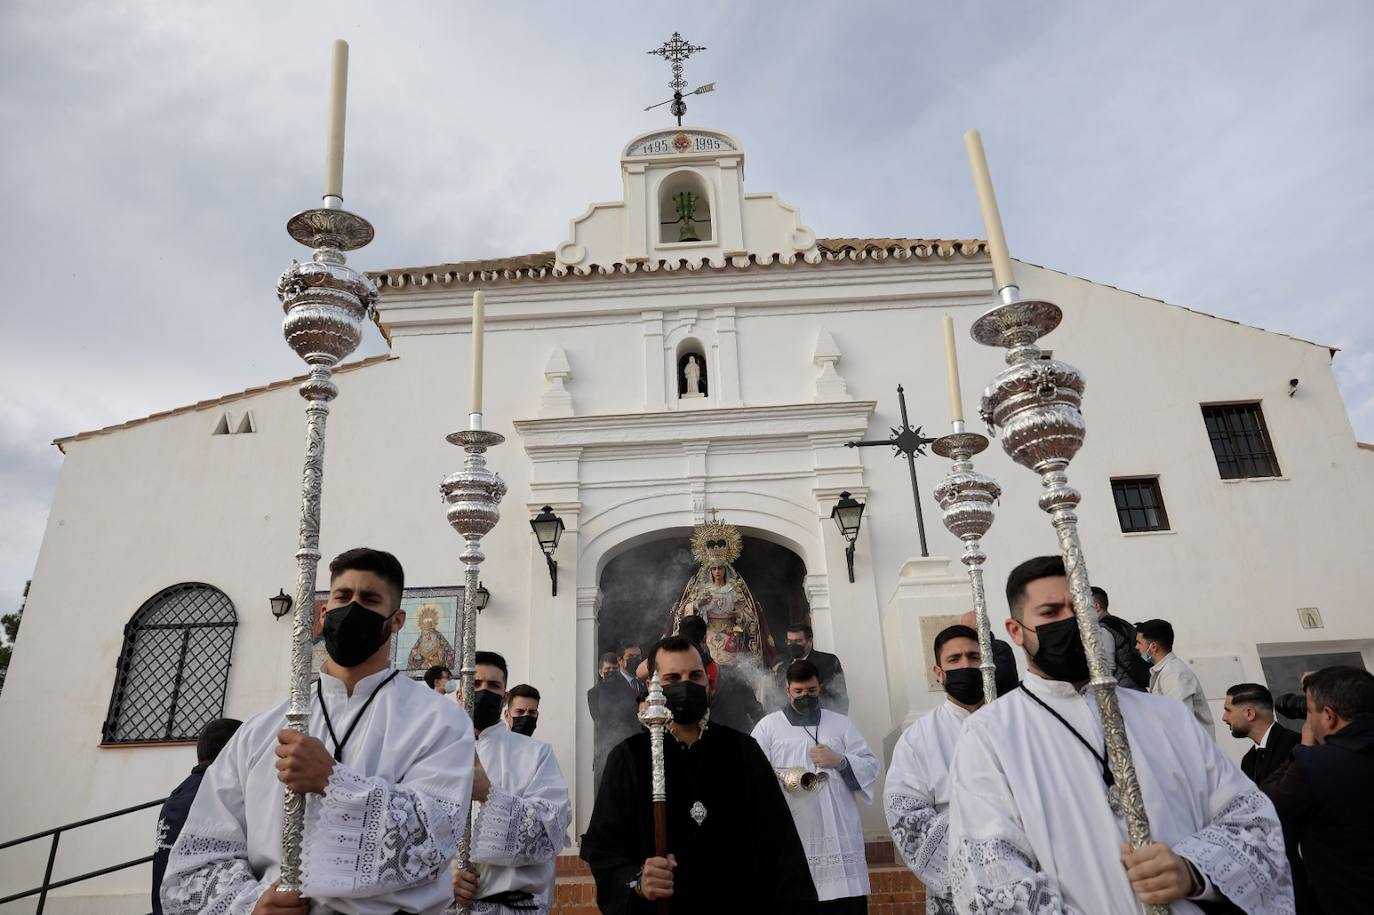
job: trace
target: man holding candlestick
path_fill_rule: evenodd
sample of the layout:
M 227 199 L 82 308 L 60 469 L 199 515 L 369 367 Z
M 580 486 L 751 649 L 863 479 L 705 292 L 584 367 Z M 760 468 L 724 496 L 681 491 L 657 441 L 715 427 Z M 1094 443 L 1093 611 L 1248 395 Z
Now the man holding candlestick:
M 473 783 L 474 738 L 468 718 L 456 703 L 435 701 L 429 688 L 390 668 L 391 636 L 404 625 L 405 611 L 400 608 L 405 573 L 394 555 L 370 548 L 341 553 L 330 565 L 331 587 L 322 627 L 328 656 L 315 687 L 307 736 L 285 728 L 286 703 L 253 717 L 239 729 L 205 776 L 170 858 L 161 891 L 166 915 L 199 915 L 206 912 L 307 913 L 310 904 L 356 915 L 394 915 L 397 911 L 439 915 L 453 898 L 449 870 L 467 814 Z M 306 796 L 301 893 L 277 893 L 283 814 L 279 782 Z
M 1105 756 L 1103 727 L 1088 688 L 1088 661 L 1074 614 L 1063 559 L 1046 555 L 1020 564 L 1008 577 L 1009 636 L 1026 651 L 1028 674 L 1020 687 L 967 719 L 951 760 L 949 847 L 951 892 L 958 912 L 1037 913 L 1046 911 L 1089 914 L 1139 911 L 1140 903 L 1170 907 L 1171 913 L 1201 913 L 1205 903 L 1227 902 L 1249 915 L 1292 915 L 1294 908 L 1292 881 L 1275 808 L 1215 745 L 1180 702 L 1126 690 L 1118 698 L 1154 842 L 1136 850 L 1125 845 L 1124 804 Z
M 757 743 L 747 735 L 707 720 L 709 697 L 705 665 L 694 643 L 681 636 L 668 636 L 649 651 L 650 673 L 657 671 L 673 718 L 663 742 L 666 788 L 668 857 L 657 857 L 650 770 L 650 735 L 644 731 L 620 743 L 610 755 L 580 852 L 596 879 L 598 907 L 607 915 L 656 912 L 658 902 L 666 899 L 669 912 L 697 915 L 711 910 L 766 913 L 810 910 L 818 899 L 800 839 L 774 770 Z

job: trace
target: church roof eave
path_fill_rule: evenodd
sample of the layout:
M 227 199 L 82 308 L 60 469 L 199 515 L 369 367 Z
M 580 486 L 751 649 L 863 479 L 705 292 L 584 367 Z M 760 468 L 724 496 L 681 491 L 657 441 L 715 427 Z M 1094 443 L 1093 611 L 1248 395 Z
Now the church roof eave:
M 173 416 L 198 411 L 239 401 L 261 394 L 302 383 L 310 377 L 307 373 L 191 404 L 173 408 L 105 427 L 76 433 L 54 439 L 52 444 L 66 455 L 66 444 L 143 425 Z M 339 365 L 334 370 L 334 374 L 346 373 L 398 358 L 389 353 L 379 355 Z

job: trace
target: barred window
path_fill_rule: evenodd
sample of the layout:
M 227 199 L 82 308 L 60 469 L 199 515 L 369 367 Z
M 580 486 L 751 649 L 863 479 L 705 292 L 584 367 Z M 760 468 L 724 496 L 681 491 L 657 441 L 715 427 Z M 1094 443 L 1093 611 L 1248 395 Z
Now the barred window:
M 1202 412 L 1221 478 L 1225 480 L 1233 479 L 1280 476 L 1280 471 L 1261 408 L 1259 403 L 1203 406 Z
M 1170 530 L 1170 528 L 1157 477 L 1139 478 L 1118 478 L 1111 481 L 1114 499 L 1121 531 L 1125 533 Z
M 223 592 L 203 583 L 182 583 L 162 590 L 142 605 L 125 627 L 123 646 L 116 670 L 115 684 L 102 734 L 103 744 L 118 744 L 194 740 L 207 722 L 222 715 L 237 619 L 233 604 Z

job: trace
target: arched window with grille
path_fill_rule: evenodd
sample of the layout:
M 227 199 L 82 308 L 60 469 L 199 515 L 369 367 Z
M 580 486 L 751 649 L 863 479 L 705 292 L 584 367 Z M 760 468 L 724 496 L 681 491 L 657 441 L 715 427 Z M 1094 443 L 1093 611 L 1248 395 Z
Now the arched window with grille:
M 237 619 L 233 604 L 222 591 L 203 583 L 181 583 L 165 589 L 146 601 L 127 623 L 107 718 L 103 726 L 102 744 L 119 744 L 195 740 L 205 723 L 222 715 Z

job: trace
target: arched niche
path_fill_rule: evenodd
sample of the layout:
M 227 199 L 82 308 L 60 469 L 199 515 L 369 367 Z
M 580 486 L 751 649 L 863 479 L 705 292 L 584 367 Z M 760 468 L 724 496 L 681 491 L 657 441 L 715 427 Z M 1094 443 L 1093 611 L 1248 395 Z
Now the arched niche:
M 697 338 L 686 337 L 676 346 L 676 376 L 677 394 L 679 399 L 691 399 L 707 397 L 710 392 L 710 381 L 704 345 Z
M 658 186 L 658 244 L 667 245 L 683 243 L 709 243 L 714 241 L 710 186 L 702 175 L 688 168 L 667 175 Z

